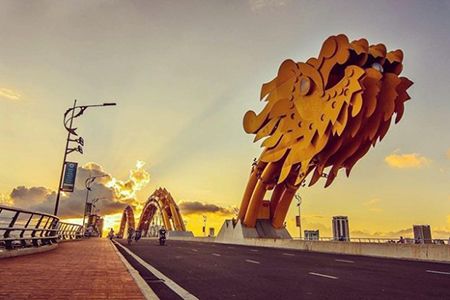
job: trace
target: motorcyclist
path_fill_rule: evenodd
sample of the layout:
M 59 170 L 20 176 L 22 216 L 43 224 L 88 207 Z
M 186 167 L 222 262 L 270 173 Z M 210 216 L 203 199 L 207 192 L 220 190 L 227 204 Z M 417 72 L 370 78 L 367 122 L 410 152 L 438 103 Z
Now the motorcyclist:
M 140 230 L 136 230 L 135 233 L 135 237 L 134 238 L 136 242 L 141 238 L 141 231 Z
M 131 227 L 128 228 L 128 233 L 127 240 L 129 245 L 130 245 L 133 239 L 133 237 L 135 230 Z
M 166 238 L 166 230 L 164 226 L 162 226 L 159 230 L 159 239 L 160 245 L 164 245 Z
M 108 233 L 108 237 L 111 241 L 114 237 L 114 230 L 115 229 L 111 228 L 109 234 Z

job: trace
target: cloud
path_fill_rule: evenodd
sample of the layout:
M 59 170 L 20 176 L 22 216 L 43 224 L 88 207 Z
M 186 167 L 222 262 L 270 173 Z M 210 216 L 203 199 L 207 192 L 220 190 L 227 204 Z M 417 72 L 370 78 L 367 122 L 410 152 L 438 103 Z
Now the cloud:
M 180 202 L 179 207 L 182 213 L 187 215 L 190 214 L 213 213 L 215 213 L 223 215 L 232 215 L 235 213 L 233 209 L 231 209 L 223 207 L 213 204 L 209 204 L 203 203 L 196 201 L 186 201 L 181 203 Z
M 373 198 L 363 203 L 364 206 L 368 208 L 369 211 L 374 212 L 381 212 L 382 210 L 379 206 L 379 205 L 381 201 L 379 198 Z
M 407 228 L 398 230 L 397 231 L 381 232 L 376 232 L 372 235 L 377 236 L 391 237 L 404 236 L 413 236 L 412 226 L 411 228 Z
M 28 188 L 24 186 L 19 186 L 14 188 L 10 194 L 10 197 L 13 201 L 15 206 L 20 207 L 25 207 L 31 204 L 35 204 L 43 202 L 49 197 L 51 197 L 54 192 L 44 187 L 32 187 Z
M 0 205 L 2 205 L 13 206 L 13 202 L 11 198 L 1 193 L 0 194 Z
M 354 238 L 387 238 L 396 240 L 401 236 L 405 238 L 412 238 L 414 237 L 412 225 L 411 228 L 399 229 L 399 230 L 384 232 L 371 232 L 363 230 L 355 230 L 350 232 L 350 236 Z M 440 239 L 444 238 L 445 239 L 450 236 L 450 231 L 443 229 L 432 229 L 432 239 Z
M 397 154 L 395 153 L 385 157 L 385 161 L 390 167 L 395 168 L 402 168 L 400 169 L 409 168 L 421 168 L 430 164 L 431 160 L 421 155 L 416 153 L 406 154 Z
M 123 181 L 112 178 L 110 182 L 106 184 L 106 186 L 112 188 L 118 198 L 126 198 L 131 199 L 136 197 L 136 192 L 142 189 L 150 180 L 150 176 L 148 172 L 144 169 L 145 162 L 141 161 L 137 161 L 136 168 L 130 171 L 129 179 L 127 181 Z
M 371 232 L 364 230 L 350 230 L 350 236 L 356 238 L 396 238 L 401 236 L 406 237 L 412 237 L 413 235 L 412 228 L 407 228 L 405 229 L 401 229 L 393 231 L 385 232 Z
M 269 8 L 273 8 L 285 6 L 291 1 L 289 0 L 249 0 L 249 3 L 251 10 L 255 12 L 264 9 Z
M 136 168 L 130 171 L 129 179 L 125 181 L 119 180 L 106 173 L 100 165 L 93 163 L 89 163 L 83 166 L 78 167 L 75 189 L 72 193 L 61 193 L 58 216 L 62 218 L 80 218 L 83 214 L 86 198 L 85 180 L 91 176 L 104 176 L 97 179 L 91 186 L 91 190 L 89 194 L 89 202 L 96 198 L 102 198 L 95 205 L 102 215 L 106 215 L 120 213 L 127 205 L 131 205 L 135 207 L 142 204 L 136 198 L 136 192 L 143 188 L 150 180 L 150 175 L 143 167 L 146 163 L 138 161 Z M 56 191 L 43 187 L 31 187 L 19 186 L 14 188 L 7 199 L 0 199 L 5 203 L 22 208 L 40 212 L 53 213 L 56 199 Z
M 18 92 L 11 89 L 5 88 L 0 88 L 0 98 L 5 98 L 11 100 L 18 100 L 21 98 L 21 94 Z
M 310 222 L 306 220 L 302 217 L 302 231 L 305 230 L 319 230 L 319 233 L 321 237 L 328 237 L 332 236 L 332 228 L 320 222 Z M 295 225 L 295 218 L 291 220 Z

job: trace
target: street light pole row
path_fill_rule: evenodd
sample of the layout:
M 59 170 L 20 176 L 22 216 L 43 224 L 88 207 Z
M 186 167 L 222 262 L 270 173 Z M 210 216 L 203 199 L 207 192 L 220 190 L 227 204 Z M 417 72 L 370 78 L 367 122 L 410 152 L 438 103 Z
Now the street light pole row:
M 89 196 L 89 192 L 93 189 L 91 189 L 91 185 L 94 183 L 95 179 L 108 176 L 108 175 L 104 174 L 106 175 L 94 176 L 92 176 L 86 179 L 85 184 L 86 189 L 87 191 L 86 195 L 84 211 L 83 218 L 83 227 L 85 226 L 85 222 L 87 206 Z
M 89 105 L 77 106 L 77 100 L 74 100 L 73 107 L 67 110 L 64 115 L 64 127 L 68 132 L 64 154 L 63 162 L 57 192 L 54 214 L 56 216 L 58 212 L 61 190 L 62 183 L 66 164 L 67 155 L 75 151 L 83 154 L 83 150 L 82 146 L 84 146 L 84 141 L 82 137 L 80 137 L 77 139 L 71 139 L 71 135 L 79 136 L 76 132 L 77 128 L 73 128 L 73 119 L 78 117 L 82 115 L 87 108 L 92 107 L 115 106 L 117 103 L 106 103 L 93 105 Z M 78 143 L 78 147 L 70 148 L 69 147 L 70 142 L 74 142 Z M 76 112 L 77 108 L 79 110 Z

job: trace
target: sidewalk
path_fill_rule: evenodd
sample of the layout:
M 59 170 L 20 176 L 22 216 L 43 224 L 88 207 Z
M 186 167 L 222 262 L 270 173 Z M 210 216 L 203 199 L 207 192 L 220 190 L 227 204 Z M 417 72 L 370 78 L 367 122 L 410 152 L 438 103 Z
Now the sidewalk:
M 0 299 L 145 299 L 125 266 L 116 253 L 111 242 L 107 239 L 94 238 L 86 240 L 60 243 L 57 249 L 42 253 L 0 260 Z

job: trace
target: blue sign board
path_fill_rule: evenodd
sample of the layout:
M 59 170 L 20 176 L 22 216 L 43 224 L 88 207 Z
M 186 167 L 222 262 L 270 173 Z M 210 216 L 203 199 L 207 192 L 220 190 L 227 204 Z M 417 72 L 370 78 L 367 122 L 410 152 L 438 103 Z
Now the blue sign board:
M 75 184 L 76 175 L 77 169 L 77 163 L 73 162 L 66 162 L 65 165 L 65 169 L 64 173 L 63 182 L 61 189 L 61 191 L 68 192 L 73 192 Z

